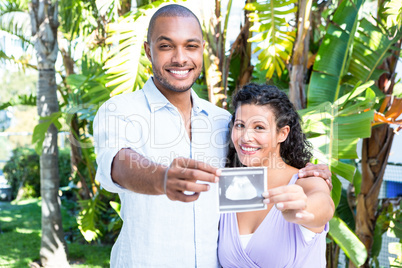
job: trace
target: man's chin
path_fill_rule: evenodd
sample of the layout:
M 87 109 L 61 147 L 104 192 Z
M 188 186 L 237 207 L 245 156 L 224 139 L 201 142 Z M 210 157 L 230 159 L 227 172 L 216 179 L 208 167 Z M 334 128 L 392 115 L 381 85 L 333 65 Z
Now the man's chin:
M 170 82 L 169 84 L 165 86 L 170 90 L 176 92 L 185 92 L 189 90 L 190 88 L 191 90 L 191 88 L 194 83 L 189 84 L 191 83 L 189 83 L 184 85 L 176 86 L 178 85 L 172 85 Z

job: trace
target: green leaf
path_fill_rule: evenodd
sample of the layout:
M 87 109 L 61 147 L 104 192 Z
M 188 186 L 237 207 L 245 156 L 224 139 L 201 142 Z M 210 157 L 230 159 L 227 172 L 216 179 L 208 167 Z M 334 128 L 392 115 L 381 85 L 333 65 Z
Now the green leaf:
M 362 175 L 358 169 L 357 168 L 353 179 L 353 185 L 355 189 L 355 196 L 358 196 L 360 194 L 361 188 L 362 179 Z
M 62 112 L 57 112 L 45 117 L 40 117 L 40 123 L 35 126 L 32 137 L 32 143 L 35 147 L 35 151 L 40 155 L 42 154 L 42 150 L 43 144 L 47 131 L 51 124 L 54 124 L 55 127 L 60 130 L 62 126 L 60 122 L 59 123 L 59 119 L 62 115 Z
M 379 27 L 374 25 L 366 19 L 364 17 L 360 22 L 353 47 L 352 60 L 348 72 L 352 74 L 357 79 L 363 82 L 366 82 L 370 80 L 377 80 L 383 71 L 376 69 L 385 61 L 383 60 L 391 55 L 389 52 L 397 41 L 401 39 L 402 35 L 402 31 L 393 36 L 388 36 L 388 33 L 383 32 Z
M 339 175 L 350 182 L 352 182 L 356 168 L 352 165 L 347 164 L 340 161 L 337 161 L 333 159 L 330 166 L 331 170 L 332 171 Z
M 339 217 L 335 216 L 329 222 L 330 227 L 329 232 L 330 235 L 333 239 L 340 247 L 344 252 L 345 254 L 356 266 L 360 266 L 364 264 L 367 258 L 367 251 L 364 245 L 354 233 Z
M 280 77 L 284 71 L 287 63 L 291 57 L 294 42 L 296 34 L 296 29 L 291 29 L 287 22 L 289 15 L 297 12 L 297 6 L 294 4 L 298 1 L 290 0 L 265 0 L 246 4 L 245 9 L 253 12 L 249 14 L 250 21 L 254 24 L 249 30 L 257 33 L 247 41 L 257 43 L 257 46 L 254 52 L 261 51 L 257 58 L 260 60 L 260 70 L 263 71 L 267 70 L 266 74 L 266 78 L 270 79 L 275 73 Z
M 99 195 L 95 195 L 95 197 L 91 199 L 85 200 L 80 200 L 79 203 L 81 207 L 81 210 L 77 219 L 78 227 L 81 233 L 84 237 L 87 242 L 90 242 L 98 238 L 101 232 L 97 226 L 99 223 L 100 214 L 106 210 L 106 205 L 100 201 Z
M 111 207 L 115 210 L 117 214 L 121 217 L 120 210 L 121 212 L 121 204 L 117 202 L 113 201 L 111 201 L 109 202 Z
M 331 179 L 332 177 L 332 182 L 333 188 L 331 192 L 331 196 L 335 205 L 335 207 L 337 207 L 339 203 L 341 198 L 342 188 L 342 184 L 335 174 L 332 174 Z
M 363 1 L 361 0 L 342 1 L 335 13 L 333 17 L 333 23 L 328 26 L 327 32 L 317 54 L 308 90 L 308 106 L 315 105 L 327 101 L 333 102 L 339 98 L 343 76 L 347 74 L 350 58 L 351 50 L 358 22 L 358 14 Z
M 349 205 L 347 194 L 347 190 L 343 188 L 342 187 L 340 201 L 336 209 L 336 215 L 343 220 L 350 230 L 355 230 L 355 222 L 354 215 Z
M 27 94 L 29 95 L 19 95 L 15 97 L 9 101 L 0 105 L 0 110 L 3 110 L 9 107 L 19 105 L 36 106 L 36 96 L 31 94 Z

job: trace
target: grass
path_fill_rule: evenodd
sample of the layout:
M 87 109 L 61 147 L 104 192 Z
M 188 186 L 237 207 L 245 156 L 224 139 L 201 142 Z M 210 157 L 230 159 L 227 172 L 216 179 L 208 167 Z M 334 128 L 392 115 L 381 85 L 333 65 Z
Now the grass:
M 16 203 L 0 202 L 0 267 L 29 267 L 29 263 L 39 260 L 39 253 L 41 241 L 41 208 L 39 199 L 30 199 Z M 72 268 L 97 267 L 95 268 L 109 267 L 109 257 L 112 246 L 92 245 L 78 241 L 74 242 L 68 241 L 69 260 Z M 76 228 L 75 219 L 63 209 L 63 226 L 65 231 L 71 231 L 72 228 Z

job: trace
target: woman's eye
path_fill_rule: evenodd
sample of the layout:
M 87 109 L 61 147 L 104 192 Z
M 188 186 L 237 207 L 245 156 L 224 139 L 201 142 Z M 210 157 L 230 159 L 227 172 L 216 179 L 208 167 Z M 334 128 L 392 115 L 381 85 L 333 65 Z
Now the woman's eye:
M 243 124 L 239 123 L 235 124 L 235 127 L 238 128 L 242 128 L 245 126 Z
M 262 130 L 266 129 L 262 126 L 256 126 L 256 128 L 254 129 L 258 130 Z

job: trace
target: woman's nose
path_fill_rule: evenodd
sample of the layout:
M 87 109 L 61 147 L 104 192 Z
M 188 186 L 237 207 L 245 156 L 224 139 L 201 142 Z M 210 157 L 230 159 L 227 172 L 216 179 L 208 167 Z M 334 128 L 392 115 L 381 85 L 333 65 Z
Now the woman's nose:
M 244 129 L 242 135 L 242 141 L 247 142 L 247 141 L 251 141 L 253 137 L 252 129 Z

